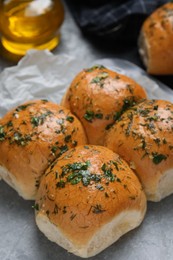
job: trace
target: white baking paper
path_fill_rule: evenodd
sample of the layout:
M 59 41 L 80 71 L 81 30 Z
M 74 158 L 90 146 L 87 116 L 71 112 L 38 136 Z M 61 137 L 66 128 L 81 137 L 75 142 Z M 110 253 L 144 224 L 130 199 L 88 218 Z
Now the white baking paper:
M 45 98 L 54 102 L 59 103 L 63 94 L 76 74 L 84 68 L 86 68 L 96 64 L 101 64 L 116 71 L 129 76 L 133 78 L 147 90 L 149 98 L 165 99 L 173 102 L 173 91 L 167 87 L 150 79 L 145 73 L 145 72 L 130 62 L 118 59 L 104 59 L 95 61 L 91 64 L 89 64 L 83 60 L 78 59 L 64 54 L 62 55 L 54 55 L 48 51 L 39 51 L 31 50 L 18 64 L 18 65 L 4 70 L 0 75 L 0 116 L 2 116 L 11 108 L 17 105 L 32 99 L 36 99 Z
M 117 59 L 107 59 L 95 61 L 91 64 L 86 64 L 86 62 L 66 55 L 61 55 L 55 56 L 47 51 L 30 51 L 26 57 L 22 59 L 18 65 L 4 70 L 0 75 L 0 114 L 1 116 L 10 108 L 30 99 L 42 98 L 46 98 L 59 103 L 62 95 L 74 76 L 78 72 L 83 68 L 97 64 L 102 64 L 132 77 L 146 89 L 150 98 L 159 98 L 173 101 L 173 91 L 159 82 L 157 83 L 149 78 L 144 72 L 136 66 L 128 62 Z M 38 229 L 35 224 L 34 213 L 32 208 L 33 202 L 23 200 L 17 193 L 1 180 L 0 185 L 0 260 L 79 260 L 80 258 L 69 253 L 58 245 L 49 241 Z M 148 210 L 142 225 L 122 237 L 115 243 L 98 255 L 89 259 L 98 260 L 173 260 L 173 195 L 172 195 L 158 203 L 148 203 Z

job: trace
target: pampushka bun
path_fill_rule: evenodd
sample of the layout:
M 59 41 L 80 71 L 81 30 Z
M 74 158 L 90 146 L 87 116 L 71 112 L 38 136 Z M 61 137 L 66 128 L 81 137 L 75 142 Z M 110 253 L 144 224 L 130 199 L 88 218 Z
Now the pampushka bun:
M 51 165 L 42 178 L 38 192 L 35 206 L 36 210 L 36 222 L 39 228 L 51 241 L 55 242 L 70 252 L 81 257 L 88 257 L 93 256 L 100 252 L 113 243 L 122 235 L 140 225 L 144 217 L 146 210 L 146 198 L 139 181 L 137 177 L 125 162 L 116 154 L 104 147 L 100 146 L 79 146 L 70 150 L 65 153 Z
M 173 31 L 172 27 L 173 15 L 173 3 L 167 3 L 158 9 L 147 18 L 143 25 L 140 33 L 139 42 L 139 52 L 144 63 L 147 69 L 147 73 L 158 75 L 162 75 L 173 74 Z
M 148 200 L 155 201 L 159 201 L 173 192 L 173 105 L 171 102 L 160 100 L 147 100 L 130 109 L 123 114 L 109 132 L 106 137 L 105 146 L 117 153 L 125 159 L 135 171 L 139 178 L 145 190 Z
M 28 102 L 19 106 L 7 113 L 4 117 L 0 119 L 0 176 L 21 195 L 24 199 L 34 199 L 39 183 L 41 176 L 55 158 L 59 156 L 69 149 L 81 144 L 85 144 L 87 142 L 85 133 L 81 124 L 77 118 L 68 110 L 56 104 L 43 100 L 37 100 Z
M 103 141 L 105 133 L 116 120 L 122 112 L 140 100 L 146 98 L 146 94 L 143 88 L 134 81 L 126 76 L 120 74 L 116 72 L 110 70 L 100 65 L 82 71 L 75 77 L 66 93 L 63 98 L 61 104 L 66 107 L 70 109 L 72 113 L 74 113 L 82 123 L 86 131 L 87 136 L 90 144 L 103 145 Z

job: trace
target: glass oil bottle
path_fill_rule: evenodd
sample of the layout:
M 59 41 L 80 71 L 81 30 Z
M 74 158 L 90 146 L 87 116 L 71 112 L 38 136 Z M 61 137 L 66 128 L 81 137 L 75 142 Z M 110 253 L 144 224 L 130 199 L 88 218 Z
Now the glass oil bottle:
M 1 48 L 5 55 L 12 59 L 16 58 L 17 59 L 25 55 L 28 49 L 36 49 L 41 50 L 46 49 L 51 50 L 55 48 L 59 43 L 60 39 L 60 33 L 59 33 L 61 25 L 64 19 L 64 9 L 62 3 L 58 0 L 0 0 L 0 19 L 1 41 Z

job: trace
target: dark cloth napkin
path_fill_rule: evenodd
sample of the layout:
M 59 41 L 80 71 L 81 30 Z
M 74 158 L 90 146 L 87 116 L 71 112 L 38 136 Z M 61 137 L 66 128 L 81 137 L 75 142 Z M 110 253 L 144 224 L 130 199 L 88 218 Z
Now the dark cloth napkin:
M 145 18 L 152 13 L 155 9 L 169 1 L 163 0 L 86 0 L 66 0 L 77 23 L 83 32 L 89 36 L 96 39 L 96 38 L 103 39 L 104 43 L 112 41 L 113 43 L 118 40 L 123 41 L 121 40 L 135 41 L 137 38 L 142 24 Z

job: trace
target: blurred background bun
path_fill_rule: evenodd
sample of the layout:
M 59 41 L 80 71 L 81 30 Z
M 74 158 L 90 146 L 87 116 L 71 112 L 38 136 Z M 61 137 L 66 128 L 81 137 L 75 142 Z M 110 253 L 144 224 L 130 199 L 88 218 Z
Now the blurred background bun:
M 173 24 L 173 3 L 167 3 L 152 13 L 146 20 L 143 25 L 140 33 L 139 42 L 139 52 L 144 63 L 146 67 L 148 73 L 158 75 L 166 75 L 173 74 Z

